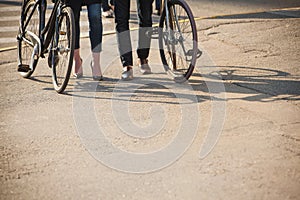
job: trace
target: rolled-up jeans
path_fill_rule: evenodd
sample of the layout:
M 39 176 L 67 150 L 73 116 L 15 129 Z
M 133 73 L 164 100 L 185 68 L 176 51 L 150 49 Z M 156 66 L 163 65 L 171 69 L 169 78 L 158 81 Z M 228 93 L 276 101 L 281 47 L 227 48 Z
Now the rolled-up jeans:
M 130 0 L 114 0 L 115 8 L 115 16 L 116 28 L 117 32 L 118 46 L 120 54 L 121 61 L 124 67 L 133 65 L 132 50 L 131 39 L 129 29 L 130 7 Z M 152 27 L 152 9 L 153 0 L 137 0 L 137 4 L 139 23 L 139 34 L 137 54 L 140 59 L 144 59 L 148 58 L 151 42 L 151 37 L 146 36 L 146 32 Z

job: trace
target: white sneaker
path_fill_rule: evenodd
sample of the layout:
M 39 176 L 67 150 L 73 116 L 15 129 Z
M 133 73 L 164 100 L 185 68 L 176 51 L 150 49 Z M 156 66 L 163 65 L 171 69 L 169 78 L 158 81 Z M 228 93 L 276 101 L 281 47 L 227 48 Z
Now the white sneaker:
M 133 79 L 133 70 L 131 66 L 126 66 L 128 67 L 123 67 L 123 71 L 122 74 L 121 79 L 125 81 L 128 81 Z
M 139 65 L 141 73 L 144 74 L 149 74 L 153 73 L 151 71 L 151 69 L 148 63 L 148 59 L 140 59 L 140 65 Z

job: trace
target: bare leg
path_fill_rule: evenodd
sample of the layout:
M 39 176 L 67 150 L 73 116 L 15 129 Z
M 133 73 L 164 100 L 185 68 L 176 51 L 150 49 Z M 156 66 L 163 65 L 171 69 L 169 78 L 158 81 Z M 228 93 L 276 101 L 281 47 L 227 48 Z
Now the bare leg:
M 100 66 L 100 53 L 97 53 L 93 52 L 92 54 L 93 58 L 92 67 L 91 65 L 92 69 L 92 75 L 95 76 L 102 76 L 102 74 Z
M 82 64 L 82 60 L 80 54 L 80 49 L 75 49 L 74 52 L 75 70 L 75 72 L 73 73 L 78 74 L 83 74 Z

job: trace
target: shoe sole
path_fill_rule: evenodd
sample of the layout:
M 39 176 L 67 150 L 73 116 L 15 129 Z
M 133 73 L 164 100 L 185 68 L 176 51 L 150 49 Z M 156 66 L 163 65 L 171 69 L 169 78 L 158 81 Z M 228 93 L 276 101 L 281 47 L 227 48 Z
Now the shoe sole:
M 133 76 L 125 78 L 121 77 L 122 82 L 123 81 L 128 81 L 133 80 Z
M 140 71 L 143 75 L 152 74 L 152 72 L 150 71 L 144 70 L 140 70 Z
M 125 72 L 122 73 L 121 80 L 128 81 L 133 79 L 133 70 L 131 68 L 131 70 L 126 72 L 129 74 L 123 74 Z M 124 75 L 125 77 L 122 76 Z
M 140 72 L 143 74 L 151 74 L 152 73 L 151 69 L 144 69 L 140 67 L 142 66 L 139 66 Z
M 83 77 L 83 74 L 73 74 L 74 78 L 79 79 Z

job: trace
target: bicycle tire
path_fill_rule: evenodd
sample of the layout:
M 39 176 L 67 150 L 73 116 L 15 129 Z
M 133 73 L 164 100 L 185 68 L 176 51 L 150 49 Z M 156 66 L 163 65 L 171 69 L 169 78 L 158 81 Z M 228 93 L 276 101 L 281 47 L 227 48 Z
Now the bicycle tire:
M 63 93 L 68 83 L 70 76 L 72 68 L 74 51 L 75 43 L 75 25 L 73 13 L 70 7 L 63 7 L 61 14 L 57 20 L 57 27 L 52 40 L 52 46 L 51 50 L 52 56 L 52 72 L 53 82 L 55 90 L 59 93 Z
M 29 22 L 27 27 L 24 31 L 24 37 L 20 34 L 22 34 L 21 31 L 22 27 L 19 28 L 17 44 L 18 59 L 18 63 L 21 64 L 25 65 L 29 65 L 31 70 L 27 72 L 19 72 L 20 75 L 25 78 L 29 78 L 32 75 L 36 68 L 38 61 L 39 57 L 33 55 L 34 47 L 30 45 L 29 44 L 29 43 L 25 41 L 25 39 L 32 42 L 30 37 L 25 32 L 30 31 L 35 34 L 38 35 L 39 31 L 39 12 L 38 8 L 36 8 Z M 29 1 L 21 8 L 25 10 L 20 11 L 23 12 L 24 16 L 21 20 L 24 20 L 20 22 L 21 25 L 27 23 L 28 16 L 31 12 L 34 7 L 35 1 L 33 0 L 29 0 Z
M 192 12 L 190 8 L 187 3 L 183 0 L 168 0 L 167 5 L 169 12 L 169 25 L 171 30 L 170 33 L 172 39 L 168 38 L 168 30 L 166 30 L 167 25 L 166 14 L 165 8 L 161 14 L 159 26 L 159 42 L 160 54 L 162 62 L 167 73 L 173 78 L 175 82 L 184 82 L 188 80 L 192 74 L 196 64 L 198 48 L 198 41 L 196 25 Z M 177 17 L 178 24 L 175 17 Z

